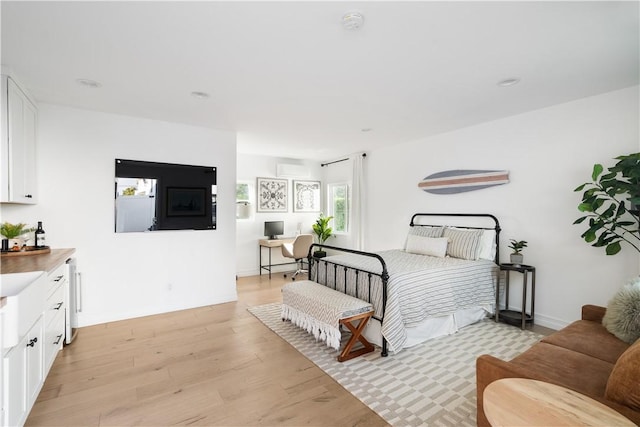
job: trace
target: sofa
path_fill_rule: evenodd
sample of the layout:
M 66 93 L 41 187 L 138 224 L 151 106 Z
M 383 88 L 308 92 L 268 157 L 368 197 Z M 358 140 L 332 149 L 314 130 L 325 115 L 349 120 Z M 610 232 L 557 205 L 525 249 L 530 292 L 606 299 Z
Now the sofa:
M 546 337 L 526 351 L 508 362 L 489 355 L 481 355 L 476 361 L 477 401 L 477 426 L 490 426 L 483 409 L 483 391 L 490 383 L 499 379 L 512 377 L 533 379 L 548 382 L 568 388 L 588 396 L 612 408 L 640 426 L 640 339 L 631 345 L 617 338 L 601 324 L 607 308 L 586 304 L 582 309 L 581 319 Z

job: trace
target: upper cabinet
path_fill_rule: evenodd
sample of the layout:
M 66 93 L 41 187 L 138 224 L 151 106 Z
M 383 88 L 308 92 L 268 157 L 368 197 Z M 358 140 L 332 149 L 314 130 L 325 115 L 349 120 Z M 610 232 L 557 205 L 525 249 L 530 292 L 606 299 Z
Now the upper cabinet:
M 2 124 L 2 136 L 0 156 L 0 202 L 13 203 L 33 204 L 37 203 L 36 150 L 37 110 L 35 105 L 10 76 L 2 75 L 2 110 L 1 114 Z

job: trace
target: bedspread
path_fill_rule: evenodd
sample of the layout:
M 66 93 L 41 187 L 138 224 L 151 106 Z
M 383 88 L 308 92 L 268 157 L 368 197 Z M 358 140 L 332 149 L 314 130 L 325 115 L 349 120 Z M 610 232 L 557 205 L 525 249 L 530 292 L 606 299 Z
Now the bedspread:
M 452 314 L 457 310 L 479 306 L 491 305 L 495 303 L 495 289 L 498 279 L 499 268 L 491 261 L 484 260 L 472 261 L 455 258 L 442 258 L 413 254 L 400 250 L 389 250 L 376 253 L 382 256 L 387 265 L 389 276 L 387 287 L 387 307 L 382 307 L 382 282 L 378 276 L 372 276 L 370 291 L 368 275 L 361 273 L 356 276 L 354 270 L 334 269 L 331 265 L 327 268 L 320 264 L 318 272 L 318 281 L 336 288 L 345 293 L 371 301 L 374 307 L 376 316 L 385 318 L 382 325 L 382 334 L 388 342 L 390 351 L 398 352 L 404 347 L 407 337 L 405 328 L 414 326 L 428 318 Z M 345 254 L 327 257 L 322 260 L 377 273 L 381 273 L 381 264 L 375 259 L 352 254 Z M 345 273 L 347 277 L 346 290 L 344 284 Z

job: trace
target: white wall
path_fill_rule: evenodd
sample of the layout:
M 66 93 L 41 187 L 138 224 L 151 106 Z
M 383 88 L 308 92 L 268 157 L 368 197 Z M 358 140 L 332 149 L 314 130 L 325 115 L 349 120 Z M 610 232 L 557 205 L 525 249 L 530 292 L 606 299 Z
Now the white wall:
M 320 213 L 305 213 L 293 212 L 292 180 L 309 180 L 322 181 L 322 203 L 324 203 L 324 185 L 320 162 L 305 160 L 238 154 L 237 159 L 237 182 L 250 183 L 250 192 L 252 199 L 252 215 L 250 219 L 237 221 L 236 228 L 236 243 L 237 275 L 242 276 L 255 275 L 259 274 L 259 259 L 258 240 L 264 238 L 264 221 L 283 220 L 285 225 L 285 237 L 294 236 L 300 223 L 302 233 L 312 233 L 312 225 Z M 290 178 L 278 178 L 288 180 L 288 212 L 278 212 L 270 213 L 256 212 L 256 183 L 258 177 L 267 178 L 277 178 L 276 169 L 278 163 L 299 165 L 307 168 L 310 173 L 310 177 Z M 280 248 L 273 248 L 272 253 L 272 260 L 273 264 L 291 261 L 282 257 Z M 288 271 L 295 270 L 295 265 L 274 267 L 273 271 Z M 263 264 L 267 263 L 268 254 L 267 249 L 263 249 Z
M 79 319 L 80 326 L 236 300 L 235 279 L 235 210 L 236 142 L 234 133 L 150 120 L 87 111 L 50 105 L 39 105 L 38 167 L 39 203 L 34 206 L 2 205 L 3 221 L 34 223 L 41 219 L 47 234 L 48 244 L 54 248 L 75 247 L 83 279 L 84 310 Z M 217 230 L 197 231 L 164 231 L 149 233 L 114 233 L 114 158 L 213 166 L 217 167 Z
M 501 237 L 501 260 L 508 263 L 508 239 L 527 240 L 530 246 L 524 251 L 525 263 L 537 266 L 536 323 L 551 327 L 560 327 L 578 318 L 582 304 L 605 304 L 625 282 L 639 272 L 638 254 L 627 246 L 617 256 L 606 256 L 603 249 L 591 247 L 579 238 L 585 227 L 571 224 L 580 216 L 577 206 L 581 197 L 573 189 L 590 178 L 593 163 L 613 165 L 615 156 L 635 152 L 639 150 L 638 105 L 638 86 L 584 99 L 444 134 L 370 152 L 367 158 L 369 169 L 369 202 L 368 251 L 403 246 L 410 217 L 414 212 L 475 212 L 494 213 L 499 219 L 503 229 Z M 418 189 L 417 184 L 423 178 L 433 173 L 452 169 L 505 169 L 510 171 L 510 184 L 456 195 L 433 195 Z

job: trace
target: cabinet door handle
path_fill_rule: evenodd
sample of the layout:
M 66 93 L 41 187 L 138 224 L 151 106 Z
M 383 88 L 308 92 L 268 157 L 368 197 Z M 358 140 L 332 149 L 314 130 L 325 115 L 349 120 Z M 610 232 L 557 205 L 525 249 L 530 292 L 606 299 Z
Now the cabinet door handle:
M 26 193 L 25 198 L 31 198 L 34 197 L 30 194 L 27 194 Z
M 83 303 L 82 282 L 82 277 L 80 272 L 76 272 L 76 291 L 77 289 L 76 298 L 76 312 L 81 313 L 83 310 Z
M 37 337 L 36 337 L 32 339 L 31 339 L 29 343 L 28 342 L 27 347 L 34 347 L 36 342 L 38 341 Z
M 64 278 L 64 275 L 59 275 L 61 276 L 57 276 L 54 280 L 56 282 L 58 282 Z
M 54 306 L 54 310 L 58 310 L 62 307 L 63 303 L 64 302 L 59 302 L 55 308 Z
M 61 334 L 57 336 L 57 340 L 52 344 L 57 345 L 60 343 L 60 342 L 63 336 L 63 334 Z

